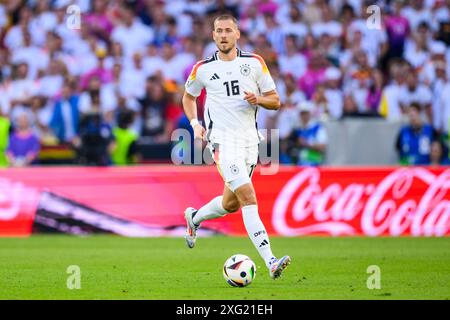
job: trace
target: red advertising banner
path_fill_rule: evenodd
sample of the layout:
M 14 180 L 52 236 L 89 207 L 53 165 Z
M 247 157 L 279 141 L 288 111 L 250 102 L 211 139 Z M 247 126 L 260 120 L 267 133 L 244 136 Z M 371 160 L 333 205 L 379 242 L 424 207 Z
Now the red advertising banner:
M 7 178 L 7 171 L 0 171 L 0 236 L 22 236 L 29 235 L 31 232 L 32 222 L 36 211 L 39 198 L 39 192 L 34 188 L 18 180 Z
M 214 166 L 153 166 L 92 168 L 74 167 L 31 168 L 0 170 L 0 236 L 28 235 L 32 232 L 61 232 L 73 234 L 104 232 L 130 236 L 161 236 L 182 235 L 184 231 L 183 210 L 190 205 L 197 208 L 223 192 L 223 183 Z M 368 167 L 354 168 L 319 168 L 281 167 L 275 175 L 264 175 L 257 169 L 253 179 L 258 198 L 259 213 L 270 235 L 286 236 L 321 235 L 337 236 L 345 235 L 388 236 L 410 235 L 415 236 L 448 236 L 450 232 L 450 169 L 417 167 L 385 168 Z M 246 235 L 240 213 L 233 213 L 223 218 L 204 222 L 201 229 L 204 235 L 219 233 L 233 235 Z

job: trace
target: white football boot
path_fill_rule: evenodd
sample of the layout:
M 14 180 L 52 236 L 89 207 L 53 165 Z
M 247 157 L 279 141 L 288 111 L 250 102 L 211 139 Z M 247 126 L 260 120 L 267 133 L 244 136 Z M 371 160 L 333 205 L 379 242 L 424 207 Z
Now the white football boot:
M 272 279 L 276 279 L 280 277 L 283 271 L 291 262 L 291 258 L 288 256 L 284 256 L 280 259 L 277 259 L 276 261 L 272 263 L 270 267 L 269 274 Z
M 190 207 L 184 211 L 184 216 L 186 221 L 186 225 L 187 225 L 185 237 L 186 243 L 189 248 L 193 248 L 195 246 L 196 236 L 196 232 L 199 227 L 200 226 L 195 225 L 193 221 L 193 214 L 198 211 L 194 208 Z

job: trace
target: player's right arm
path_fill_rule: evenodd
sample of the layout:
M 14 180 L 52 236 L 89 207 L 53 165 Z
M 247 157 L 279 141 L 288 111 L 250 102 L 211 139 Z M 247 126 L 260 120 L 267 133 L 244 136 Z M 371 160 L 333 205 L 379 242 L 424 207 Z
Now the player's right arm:
M 195 64 L 190 74 L 188 79 L 185 84 L 185 91 L 182 100 L 183 108 L 186 115 L 189 120 L 194 132 L 194 139 L 204 139 L 205 135 L 205 129 L 199 122 L 197 116 L 197 107 L 196 98 L 200 95 L 201 91 L 204 87 L 200 79 L 199 74 L 199 67 L 205 62 L 201 61 Z
M 198 122 L 197 117 L 197 110 L 196 97 L 191 95 L 186 91 L 185 90 L 182 100 L 183 108 L 186 115 L 189 120 L 194 132 L 194 138 L 197 139 L 204 139 L 205 132 L 205 128 Z

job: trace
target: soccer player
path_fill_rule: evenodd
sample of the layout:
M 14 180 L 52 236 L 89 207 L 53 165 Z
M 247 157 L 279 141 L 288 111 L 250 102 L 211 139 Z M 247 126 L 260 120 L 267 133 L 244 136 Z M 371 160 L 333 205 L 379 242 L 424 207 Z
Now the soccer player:
M 260 138 L 257 127 L 256 118 L 259 107 L 274 110 L 279 109 L 280 103 L 275 84 L 263 59 L 258 55 L 244 52 L 236 47 L 240 34 L 236 19 L 229 15 L 221 15 L 214 20 L 213 38 L 218 49 L 212 56 L 199 62 L 194 66 L 186 83 L 183 99 L 183 108 L 193 128 L 195 139 L 206 139 L 216 165 L 225 183 L 223 195 L 218 196 L 197 210 L 191 207 L 185 210 L 187 229 L 185 238 L 189 248 L 194 248 L 197 230 L 203 221 L 222 217 L 229 213 L 235 212 L 241 208 L 245 227 L 251 240 L 268 267 L 270 276 L 274 279 L 278 278 L 292 259 L 288 256 L 277 259 L 272 252 L 267 232 L 259 216 L 256 196 L 251 177 L 257 162 Z M 196 98 L 204 87 L 206 90 L 205 119 L 207 130 L 198 122 Z

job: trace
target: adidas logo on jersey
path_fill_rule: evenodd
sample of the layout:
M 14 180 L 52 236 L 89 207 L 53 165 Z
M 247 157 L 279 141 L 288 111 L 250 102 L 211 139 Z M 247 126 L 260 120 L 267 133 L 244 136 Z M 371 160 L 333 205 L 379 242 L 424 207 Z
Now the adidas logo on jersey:
M 214 75 L 209 79 L 212 80 L 220 79 L 220 77 L 216 74 L 218 73 L 214 73 Z

